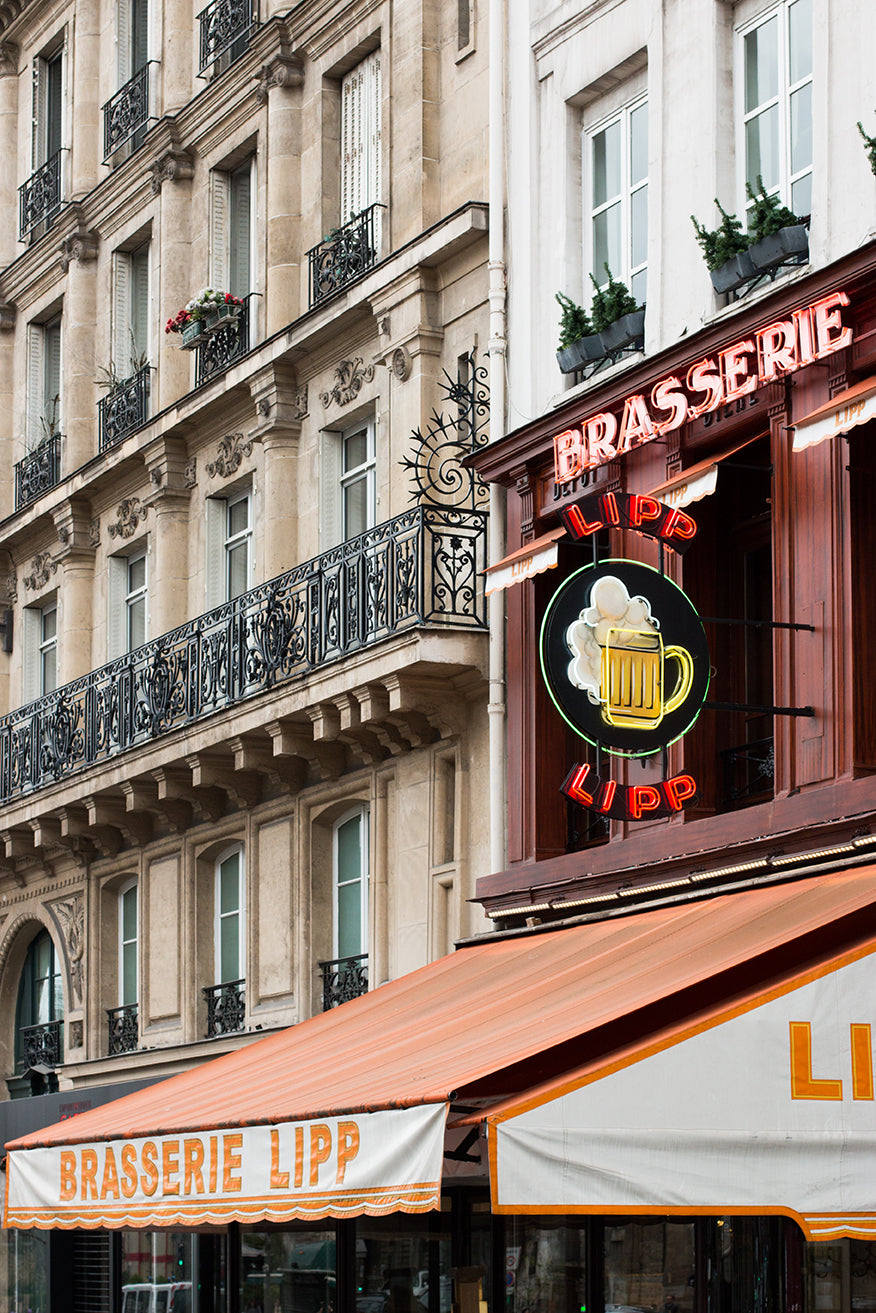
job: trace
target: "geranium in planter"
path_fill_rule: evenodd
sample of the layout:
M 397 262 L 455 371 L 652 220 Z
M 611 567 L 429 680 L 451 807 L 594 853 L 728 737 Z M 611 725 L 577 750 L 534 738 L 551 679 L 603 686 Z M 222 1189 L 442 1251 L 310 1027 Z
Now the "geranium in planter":
M 556 299 L 561 306 L 560 335 L 557 353 L 557 360 L 562 373 L 571 373 L 603 357 L 604 353 L 598 333 L 594 333 L 587 312 L 564 294 L 556 293 Z
M 604 264 L 608 280 L 606 286 L 601 288 L 591 273 L 595 293 L 591 308 L 592 327 L 599 333 L 604 355 L 610 355 L 618 351 L 641 343 L 644 335 L 645 307 L 639 305 L 624 283 L 613 278 L 609 266 Z
M 180 333 L 183 349 L 190 349 L 202 342 L 240 314 L 243 304 L 242 300 L 227 292 L 204 287 L 178 313 L 166 322 L 165 333 Z

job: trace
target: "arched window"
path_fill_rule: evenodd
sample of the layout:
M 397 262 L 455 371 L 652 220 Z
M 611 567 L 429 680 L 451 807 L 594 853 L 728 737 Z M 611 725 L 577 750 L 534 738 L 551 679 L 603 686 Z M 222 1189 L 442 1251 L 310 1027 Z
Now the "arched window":
M 62 978 L 54 944 L 47 930 L 41 930 L 30 944 L 20 979 L 16 1015 L 16 1067 L 20 1070 L 38 1065 L 52 1068 L 59 1065 L 62 1057 L 60 1032 L 64 1011 Z
M 333 899 L 334 953 L 337 958 L 347 958 L 367 953 L 369 936 L 369 818 L 367 808 L 359 808 L 339 818 L 333 829 Z

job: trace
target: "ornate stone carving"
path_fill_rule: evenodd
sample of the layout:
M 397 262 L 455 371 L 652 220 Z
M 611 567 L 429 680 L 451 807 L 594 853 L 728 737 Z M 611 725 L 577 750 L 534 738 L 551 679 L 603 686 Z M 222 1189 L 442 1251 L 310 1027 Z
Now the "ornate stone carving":
M 17 576 L 17 572 L 13 569 L 1 576 L 3 591 L 7 600 L 11 603 L 17 602 L 18 597 Z
M 30 563 L 30 573 L 22 578 L 25 587 L 32 591 L 42 588 L 48 583 L 50 578 L 57 570 L 57 563 L 48 552 L 36 553 Z
M 69 1037 L 69 1048 L 74 1049 L 83 1048 L 83 1024 L 82 1020 L 75 1020 L 70 1022 L 68 1031 Z
M 351 403 L 358 395 L 364 384 L 371 382 L 374 376 L 374 365 L 364 366 L 362 358 L 358 357 L 352 360 L 341 360 L 335 368 L 335 381 L 330 391 L 319 393 L 322 406 L 326 409 L 332 401 L 342 406 Z
M 263 66 L 256 76 L 257 84 L 255 95 L 258 103 L 262 105 L 268 101 L 270 88 L 289 88 L 301 85 L 303 81 L 303 70 L 300 60 L 288 55 L 277 53 Z
M 4 76 L 15 75 L 18 71 L 18 65 L 19 49 L 18 45 L 12 42 L 5 41 L 0 43 L 0 77 Z
M 100 545 L 100 520 L 98 518 L 91 521 L 89 527 L 89 545 L 95 548 Z
M 253 440 L 245 438 L 243 433 L 228 434 L 219 441 L 216 459 L 206 464 L 207 474 L 211 477 L 218 475 L 226 479 L 237 471 L 245 458 L 251 455 L 253 447 Z
M 145 519 L 149 508 L 142 505 L 138 497 L 124 499 L 117 508 L 117 521 L 108 526 L 108 531 L 111 538 L 118 538 L 128 539 L 132 537 L 140 525 Z
M 87 230 L 74 233 L 64 238 L 60 248 L 60 262 L 63 269 L 67 269 L 74 259 L 83 262 L 96 260 L 98 252 L 99 236 L 95 231 Z
M 296 394 L 292 406 L 292 411 L 293 417 L 300 420 L 307 416 L 309 412 L 308 386 L 306 383 Z
M 411 358 L 409 353 L 405 347 L 398 347 L 392 353 L 390 360 L 390 369 L 394 376 L 400 381 L 404 382 L 410 377 L 411 369 Z
M 16 307 L 8 303 L 0 303 L 0 332 L 8 332 L 14 330 L 16 318 Z
M 164 473 L 160 467 L 153 467 L 150 471 L 150 481 L 154 487 L 159 487 L 163 483 Z
M 83 958 L 85 942 L 84 929 L 85 915 L 84 902 L 80 894 L 68 900 L 52 904 L 51 908 L 62 934 L 66 951 L 72 988 L 77 998 L 82 1001 Z
M 151 184 L 153 193 L 158 194 L 165 181 L 180 181 L 192 179 L 194 171 L 194 162 L 190 153 L 180 148 L 172 147 L 161 155 L 150 167 L 152 177 Z
M 59 541 L 62 546 L 68 546 L 70 539 L 70 531 L 68 527 L 65 526 L 58 529 L 58 535 Z
M 186 463 L 184 474 L 184 483 L 186 488 L 192 488 L 196 486 L 197 482 L 197 458 L 193 457 Z

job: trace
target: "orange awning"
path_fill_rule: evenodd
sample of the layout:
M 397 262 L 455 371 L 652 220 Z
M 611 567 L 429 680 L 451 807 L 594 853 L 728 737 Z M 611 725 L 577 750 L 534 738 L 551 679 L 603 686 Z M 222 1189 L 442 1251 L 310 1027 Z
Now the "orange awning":
M 440 1129 L 447 1106 L 479 1099 L 485 1115 L 506 1098 L 656 1031 L 721 1007 L 742 992 L 811 966 L 827 948 L 876 941 L 876 867 L 870 866 L 552 930 L 476 942 L 336 1009 L 203 1066 L 10 1143 L 6 1225 L 149 1226 L 162 1216 L 162 1188 L 142 1144 L 169 1155 L 172 1200 L 165 1203 L 182 1226 L 199 1219 L 313 1216 L 434 1206 L 425 1197 L 398 1202 L 389 1193 L 422 1131 L 389 1121 L 403 1109 L 429 1114 L 429 1135 Z M 352 1160 L 353 1121 L 361 1121 L 363 1156 L 368 1116 L 390 1118 L 380 1136 L 405 1148 L 392 1167 L 393 1181 L 357 1176 L 349 1200 L 336 1188 L 330 1201 L 297 1208 L 282 1136 L 311 1135 L 316 1120 Z M 207 1179 L 210 1153 L 221 1157 L 231 1140 L 231 1180 L 238 1180 L 249 1132 L 262 1134 L 273 1186 L 244 1208 L 238 1192 L 233 1206 L 187 1211 L 180 1199 L 184 1184 Z M 155 1187 L 141 1209 L 126 1204 L 110 1171 L 111 1206 L 91 1206 L 91 1186 L 77 1176 L 76 1151 L 101 1165 L 115 1144 L 113 1173 L 131 1143 L 145 1183 Z M 48 1190 L 58 1192 L 58 1165 L 43 1173 L 40 1154 L 68 1153 L 59 1170 L 70 1200 L 27 1202 L 45 1174 Z M 403 1189 L 435 1183 L 425 1169 Z M 188 1152 L 194 1166 L 184 1179 L 182 1162 Z

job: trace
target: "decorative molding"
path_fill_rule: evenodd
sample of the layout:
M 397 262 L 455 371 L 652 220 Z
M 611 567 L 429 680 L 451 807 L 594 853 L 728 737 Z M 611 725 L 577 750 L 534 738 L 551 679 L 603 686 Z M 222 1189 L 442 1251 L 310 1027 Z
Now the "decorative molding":
M 157 195 L 161 190 L 164 181 L 176 182 L 190 180 L 194 173 L 194 161 L 191 153 L 179 147 L 171 147 L 156 159 L 150 167 L 152 192 Z
M 5 41 L 0 43 L 0 77 L 14 75 L 18 73 L 19 46 L 13 42 Z
M 342 406 L 349 404 L 358 396 L 364 384 L 372 382 L 374 375 L 374 365 L 365 367 L 361 356 L 351 360 L 341 360 L 335 368 L 335 382 L 329 391 L 320 393 L 320 399 L 324 409 L 333 401 Z
M 306 417 L 309 412 L 308 385 L 304 384 L 302 388 L 295 394 L 291 408 L 293 418 L 300 420 Z
M 100 520 L 97 518 L 91 521 L 89 525 L 89 544 L 96 549 L 100 544 Z
M 197 457 L 192 457 L 186 464 L 184 472 L 184 483 L 185 487 L 190 489 L 195 487 L 197 483 Z
M 286 89 L 302 85 L 304 78 L 302 62 L 293 56 L 277 53 L 267 62 L 255 76 L 257 81 L 255 95 L 260 106 L 267 103 L 271 87 Z
M 160 487 L 162 485 L 164 477 L 164 472 L 161 468 L 156 466 L 149 470 L 149 475 L 151 484 L 156 487 Z
M 7 600 L 11 603 L 15 603 L 18 599 L 17 571 L 12 569 L 0 576 L 0 586 Z
M 393 350 L 390 360 L 390 368 L 392 373 L 399 381 L 404 382 L 410 377 L 412 365 L 410 354 L 405 347 L 401 346 Z
M 138 497 L 124 499 L 117 508 L 117 521 L 108 526 L 108 532 L 111 538 L 118 538 L 128 539 L 132 537 L 140 525 L 145 519 L 149 508 L 142 505 Z
M 218 445 L 216 460 L 207 463 L 206 468 L 208 476 L 213 477 L 217 475 L 227 479 L 240 468 L 244 458 L 251 456 L 254 440 L 245 438 L 244 433 L 228 434 L 221 439 Z
M 36 553 L 30 563 L 30 573 L 22 578 L 25 587 L 32 591 L 43 588 L 49 581 L 50 577 L 56 573 L 58 565 L 49 552 Z
M 64 238 L 59 249 L 61 266 L 65 271 L 73 261 L 88 262 L 96 260 L 98 254 L 99 234 L 91 230 L 80 230 Z
M 78 1049 L 83 1047 L 83 1020 L 75 1020 L 69 1022 L 68 1030 L 69 1038 L 69 1047 L 72 1049 Z
M 15 327 L 16 317 L 17 311 L 15 305 L 6 302 L 0 304 L 0 332 L 6 332 L 13 331 Z
M 71 986 L 77 998 L 82 1001 L 83 961 L 85 942 L 84 928 L 85 918 L 84 900 L 80 894 L 69 900 L 50 904 L 50 909 L 61 931 L 67 956 Z

